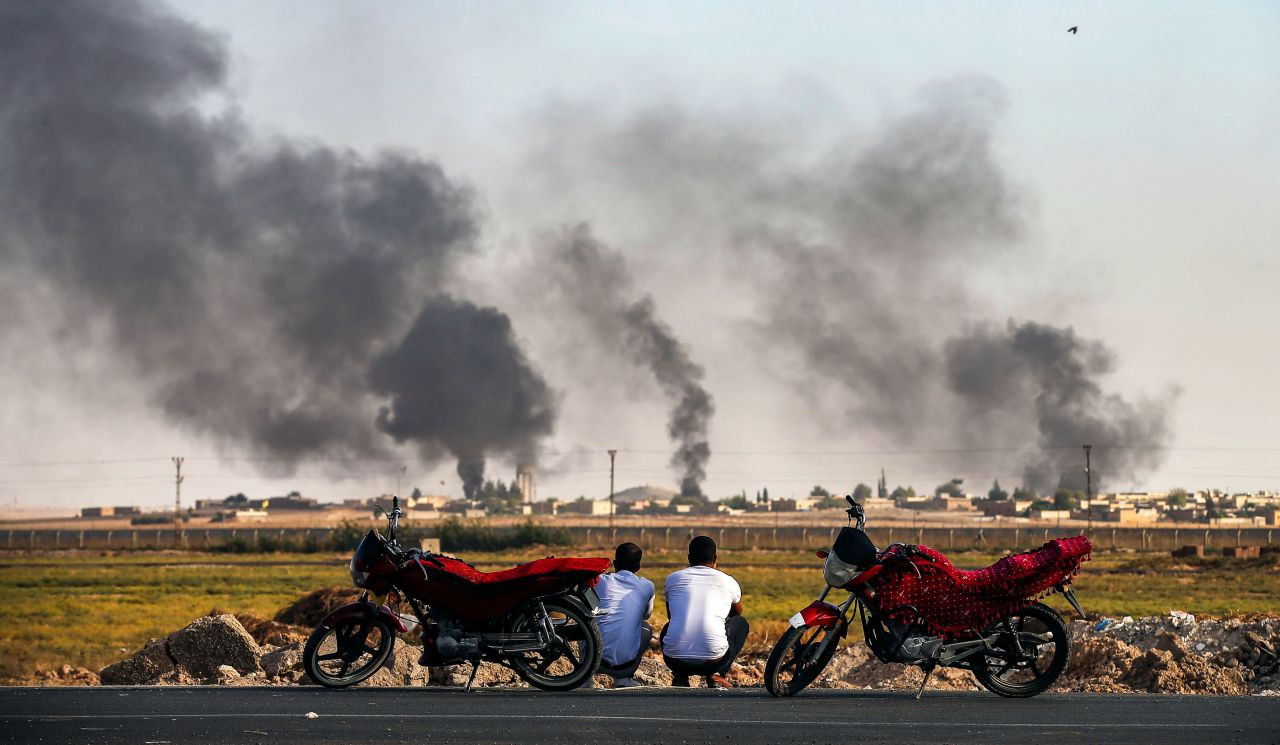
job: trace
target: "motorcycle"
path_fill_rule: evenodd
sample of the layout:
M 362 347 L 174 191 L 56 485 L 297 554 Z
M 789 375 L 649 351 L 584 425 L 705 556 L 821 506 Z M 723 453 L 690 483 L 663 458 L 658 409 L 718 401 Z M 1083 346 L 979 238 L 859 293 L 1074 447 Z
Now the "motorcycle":
M 929 547 L 895 543 L 879 551 L 864 531 L 865 511 L 851 496 L 846 496 L 850 526 L 841 529 L 831 549 L 818 552 L 827 586 L 813 603 L 796 614 L 770 654 L 765 671 L 765 687 L 778 698 L 797 694 L 816 679 L 834 655 L 854 616 L 861 622 L 865 642 L 880 662 L 912 664 L 924 670 L 924 679 L 915 695 L 918 700 L 934 668 L 942 666 L 969 670 L 984 688 L 1005 697 L 1032 697 L 1049 688 L 1066 668 L 1071 653 L 1069 636 L 1061 615 L 1037 599 L 1059 591 L 1082 619 L 1085 615 L 1069 583 L 1093 549 L 1084 535 L 1052 540 L 1034 551 L 1005 557 L 984 570 L 966 571 L 955 568 L 943 555 Z M 838 606 L 826 601 L 831 590 L 848 591 L 848 598 Z
M 314 629 L 303 650 L 304 669 L 313 681 L 330 688 L 349 687 L 369 678 L 391 659 L 397 633 L 405 634 L 417 626 L 424 647 L 419 663 L 426 666 L 473 665 L 466 689 L 470 691 L 481 661 L 492 661 L 508 667 L 535 688 L 555 691 L 575 689 L 584 683 L 599 665 L 603 646 L 594 615 L 600 603 L 594 588 L 610 561 L 603 558 L 544 558 L 499 572 L 482 572 L 458 559 L 400 546 L 395 537 L 401 512 L 397 496 L 389 513 L 379 506 L 374 511 L 388 518 L 387 536 L 371 529 L 357 547 L 348 566 L 353 583 L 364 591 L 359 600 L 333 611 Z M 408 603 L 413 615 L 399 613 L 400 603 Z

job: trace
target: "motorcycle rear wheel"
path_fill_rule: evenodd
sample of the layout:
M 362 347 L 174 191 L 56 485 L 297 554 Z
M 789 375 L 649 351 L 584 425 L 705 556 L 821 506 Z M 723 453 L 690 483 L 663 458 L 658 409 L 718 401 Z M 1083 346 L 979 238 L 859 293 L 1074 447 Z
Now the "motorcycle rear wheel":
M 843 624 L 838 623 L 828 628 L 817 626 L 792 627 L 785 632 L 774 647 L 766 664 L 764 680 L 766 689 L 775 697 L 788 697 L 798 693 L 814 681 L 830 661 L 839 646 L 839 637 L 843 631 Z M 823 650 L 819 646 L 830 637 L 830 642 Z
M 331 627 L 322 624 L 313 631 L 304 647 L 303 656 L 304 669 L 312 681 L 329 688 L 342 688 L 355 685 L 371 677 L 385 664 L 393 649 L 395 640 L 394 632 L 386 622 L 378 617 L 343 621 Z
M 1011 656 L 1015 654 L 1013 635 L 1026 651 L 1015 660 L 983 655 L 973 663 L 972 671 L 979 683 L 996 694 L 1007 697 L 1031 697 L 1043 692 L 1053 685 L 1068 665 L 1071 652 L 1069 638 L 1064 621 L 1056 611 L 1041 603 L 1035 603 L 1007 617 L 1008 627 L 1003 619 L 994 623 L 984 631 L 984 636 L 995 633 L 1002 634 L 997 645 Z
M 544 650 L 508 654 L 508 661 L 517 674 L 532 686 L 549 691 L 567 691 L 580 687 L 593 675 L 600 664 L 603 650 L 603 643 L 598 626 L 589 612 L 579 604 L 563 598 L 553 598 L 542 602 L 559 640 Z M 540 612 L 534 607 L 519 615 L 510 628 L 515 633 L 534 631 L 540 628 Z

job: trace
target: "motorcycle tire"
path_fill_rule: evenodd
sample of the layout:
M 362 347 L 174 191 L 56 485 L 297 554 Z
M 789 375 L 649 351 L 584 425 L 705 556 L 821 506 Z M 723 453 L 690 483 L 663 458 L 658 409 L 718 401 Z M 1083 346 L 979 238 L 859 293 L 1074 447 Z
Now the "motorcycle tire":
M 1050 688 L 1066 668 L 1071 656 L 1070 641 L 1064 621 L 1056 611 L 1041 603 L 1035 603 L 1008 617 L 1009 625 L 1024 643 L 1034 644 L 1039 654 L 1011 663 L 1007 660 L 986 656 L 978 658 L 972 665 L 972 670 L 979 683 L 992 692 L 1005 697 L 1023 698 L 1034 696 Z M 1004 618 L 988 627 L 984 634 L 1003 633 L 1007 636 Z M 1042 648 L 1051 642 L 1053 646 L 1051 652 Z
M 330 688 L 345 688 L 362 682 L 380 670 L 390 657 L 395 644 L 395 633 L 387 623 L 378 617 L 343 621 L 331 627 L 321 624 L 312 633 L 303 649 L 303 666 L 311 681 Z M 369 645 L 369 638 L 376 635 L 377 644 Z M 352 663 L 362 663 L 352 670 Z M 331 669 L 337 664 L 337 673 Z
M 541 604 L 552 618 L 553 625 L 563 644 L 546 650 L 508 654 L 508 664 L 521 678 L 536 688 L 549 691 L 567 691 L 581 687 L 593 676 L 600 664 L 603 651 L 603 643 L 598 626 L 593 616 L 582 604 L 563 597 L 544 600 Z M 539 612 L 534 608 L 529 608 L 518 616 L 511 625 L 511 632 L 524 632 L 536 628 Z
M 764 679 L 766 689 L 775 697 L 788 697 L 798 693 L 814 681 L 825 668 L 836 652 L 843 632 L 843 624 L 838 623 L 828 628 L 813 626 L 790 627 L 782 636 L 774 647 L 766 664 Z M 822 643 L 829 638 L 830 642 L 813 659 L 804 660 L 807 650 L 814 649 L 813 645 Z M 790 679 L 784 679 L 785 675 L 794 669 Z

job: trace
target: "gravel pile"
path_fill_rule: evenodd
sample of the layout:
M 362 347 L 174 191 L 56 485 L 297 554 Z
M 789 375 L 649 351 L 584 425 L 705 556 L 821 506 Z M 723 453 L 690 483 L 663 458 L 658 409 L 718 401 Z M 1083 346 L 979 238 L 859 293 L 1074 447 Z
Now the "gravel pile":
M 1074 622 L 1069 626 L 1078 656 L 1090 661 L 1111 658 L 1115 660 L 1135 658 L 1126 664 L 1164 669 L 1164 674 L 1146 680 L 1146 686 L 1139 677 L 1110 674 L 1101 662 L 1085 671 L 1103 684 L 1156 692 L 1208 693 L 1272 693 L 1280 691 L 1280 619 L 1262 617 L 1200 620 L 1191 615 L 1175 611 L 1168 616 L 1101 620 L 1097 622 Z M 1178 667 L 1176 672 L 1169 672 L 1170 665 Z
M 1062 691 L 1223 695 L 1280 695 L 1280 618 L 1254 617 L 1208 620 L 1174 610 L 1168 616 L 1070 622 L 1073 652 L 1071 663 L 1053 690 Z M 20 683 L 39 685 L 151 684 L 293 685 L 308 684 L 302 665 L 302 649 L 311 627 L 330 611 L 354 599 L 352 590 L 328 588 L 305 595 L 270 620 L 248 615 L 211 613 L 164 639 L 151 639 L 131 656 L 98 672 L 71 666 L 37 671 Z M 859 642 L 843 645 L 814 686 L 819 688 L 916 690 L 923 674 L 917 667 L 880 664 L 865 645 Z M 465 685 L 471 669 L 466 665 L 429 669 L 418 665 L 418 640 L 400 637 L 392 661 L 362 686 Z M 755 653 L 744 656 L 731 672 L 728 679 L 737 686 L 762 686 L 766 654 Z M 980 690 L 968 671 L 940 668 L 933 673 L 927 690 Z M 672 677 L 657 651 L 651 649 L 634 678 L 644 685 L 667 686 Z M 510 669 L 492 663 L 482 663 L 475 686 L 528 687 Z M 612 679 L 597 675 L 596 686 L 609 688 Z

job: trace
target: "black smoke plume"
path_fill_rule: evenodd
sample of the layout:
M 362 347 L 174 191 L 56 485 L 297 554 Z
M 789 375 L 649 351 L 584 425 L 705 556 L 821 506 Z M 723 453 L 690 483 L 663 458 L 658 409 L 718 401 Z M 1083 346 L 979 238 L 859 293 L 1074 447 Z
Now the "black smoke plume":
M 425 442 L 430 456 L 437 442 L 458 457 L 458 471 L 469 499 L 484 482 L 485 452 L 505 452 L 521 463 L 533 462 L 537 454 L 529 451 L 529 444 L 552 432 L 554 421 L 554 398 L 548 386 L 531 367 L 516 342 L 509 319 L 499 311 L 441 297 L 428 302 L 401 344 L 378 357 L 373 363 L 370 378 L 375 391 L 391 400 L 378 414 L 378 427 L 399 441 Z
M 0 4 L 0 255 L 5 272 L 26 273 L 58 286 L 72 318 L 106 320 L 115 352 L 146 385 L 153 402 L 178 423 L 228 445 L 288 463 L 304 457 L 385 456 L 388 442 L 375 425 L 379 394 L 393 396 L 392 415 L 377 421 L 399 438 L 436 438 L 449 449 L 475 459 L 491 448 L 516 449 L 513 440 L 549 432 L 550 414 L 538 397 L 506 396 L 506 416 L 491 421 L 455 405 L 441 405 L 430 427 L 402 425 L 401 407 L 422 403 L 412 386 L 433 390 L 428 401 L 454 403 L 445 391 L 465 378 L 472 359 L 441 344 L 458 344 L 501 369 L 531 375 L 508 333 L 465 339 L 449 325 L 492 330 L 498 314 L 447 300 L 432 300 L 414 322 L 422 297 L 440 296 L 460 257 L 472 250 L 476 227 L 469 190 L 452 182 L 437 164 L 400 152 L 369 157 L 304 141 L 258 139 L 234 113 L 206 114 L 226 91 L 227 55 L 220 38 L 151 4 L 131 0 L 34 3 L 6 0 Z M 377 358 L 377 386 L 370 388 L 370 361 Z M 507 429 L 516 421 L 538 421 L 537 427 Z M 396 364 L 426 375 L 416 381 Z
M 637 364 L 647 367 L 673 405 L 668 422 L 668 434 L 678 445 L 670 463 L 681 472 L 680 489 L 683 495 L 700 495 L 711 451 L 708 440 L 708 427 L 715 408 L 712 397 L 702 384 L 703 369 L 692 361 L 687 347 L 676 338 L 673 329 L 659 318 L 652 296 L 638 294 L 623 258 L 597 241 L 587 226 L 582 225 L 561 231 L 548 239 L 549 264 L 553 273 L 553 285 L 588 323 L 601 343 L 618 347 Z
M 1143 401 L 1136 404 L 1103 390 L 1097 379 L 1115 369 L 1115 354 L 1103 344 L 1079 338 L 1074 331 L 1031 322 L 1017 323 L 1010 321 L 1004 329 L 985 327 L 947 342 L 944 353 L 949 387 L 963 402 L 969 421 L 976 424 L 995 417 L 1035 423 L 1034 441 L 1041 449 L 1025 464 L 1023 484 L 1044 495 L 1059 486 L 1082 491 L 1087 484 L 1081 465 L 1081 444 L 1094 445 L 1094 470 L 1112 479 L 1131 480 L 1139 470 L 1157 467 L 1163 455 L 1148 444 L 1164 442 L 1169 430 L 1169 400 Z

